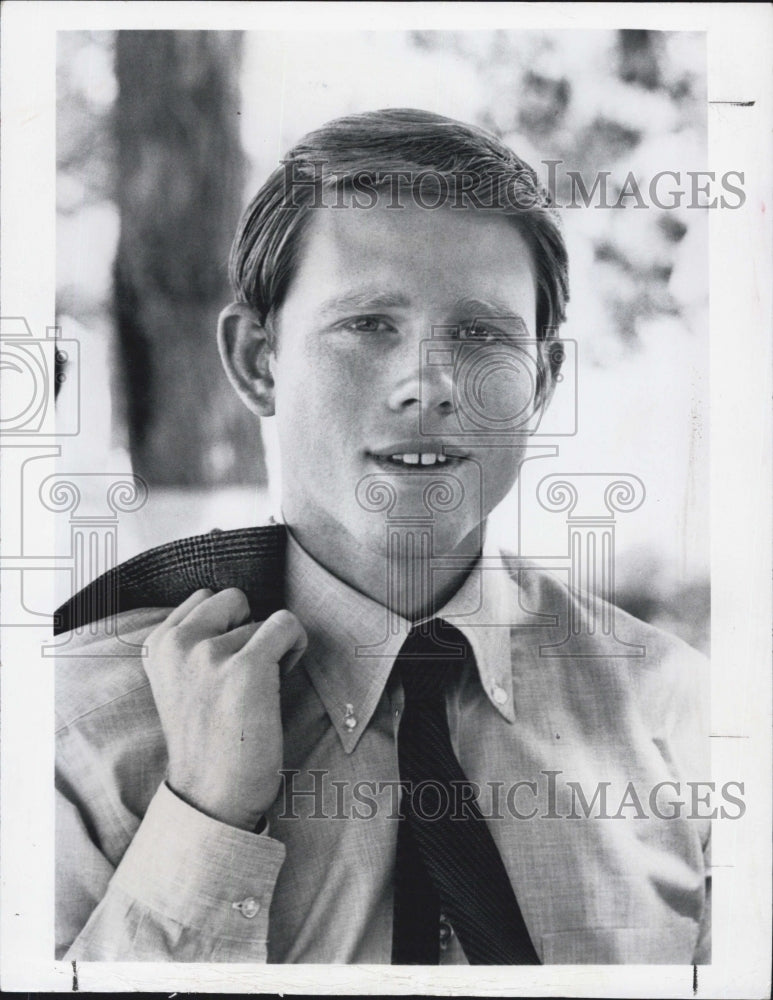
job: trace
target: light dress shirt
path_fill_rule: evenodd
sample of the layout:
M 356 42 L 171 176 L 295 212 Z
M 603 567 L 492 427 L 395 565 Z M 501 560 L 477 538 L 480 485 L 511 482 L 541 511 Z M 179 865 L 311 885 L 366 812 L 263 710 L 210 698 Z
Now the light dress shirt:
M 286 568 L 286 604 L 308 631 L 309 648 L 296 668 L 282 676 L 281 693 L 285 747 L 283 788 L 267 816 L 268 829 L 259 835 L 224 825 L 181 801 L 165 783 L 166 747 L 143 664 L 143 641 L 170 609 L 144 609 L 120 614 L 113 635 L 98 623 L 74 637 L 57 666 L 57 958 L 84 960 L 162 960 L 220 962 L 389 963 L 391 954 L 394 863 L 399 804 L 397 737 L 404 695 L 391 669 L 411 624 L 332 576 L 289 537 Z M 687 782 L 708 780 L 704 658 L 688 645 L 617 610 L 612 641 L 589 611 L 559 580 L 540 569 L 515 569 L 488 548 L 457 593 L 438 614 L 467 636 L 476 660 L 465 663 L 446 693 L 451 740 L 466 776 L 480 788 L 478 799 L 514 888 L 533 942 L 543 963 L 688 963 L 709 961 L 708 820 L 694 816 Z M 466 962 L 458 940 L 443 919 L 441 964 Z

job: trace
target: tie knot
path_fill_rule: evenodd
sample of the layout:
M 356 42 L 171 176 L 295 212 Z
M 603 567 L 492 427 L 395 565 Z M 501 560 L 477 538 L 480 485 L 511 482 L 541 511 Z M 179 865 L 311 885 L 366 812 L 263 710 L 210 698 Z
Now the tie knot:
M 471 652 L 468 641 L 459 630 L 440 619 L 433 619 L 412 628 L 401 649 L 395 664 L 405 691 L 406 702 L 429 701 L 442 696 L 448 680 L 455 666 L 463 664 Z

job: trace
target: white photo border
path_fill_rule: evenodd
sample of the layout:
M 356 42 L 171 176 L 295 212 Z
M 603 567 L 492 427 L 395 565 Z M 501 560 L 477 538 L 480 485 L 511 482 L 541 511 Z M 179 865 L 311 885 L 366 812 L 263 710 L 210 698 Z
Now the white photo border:
M 746 202 L 742 209 L 710 213 L 710 365 L 712 613 L 712 768 L 714 781 L 744 780 L 747 813 L 739 822 L 714 824 L 713 964 L 697 969 L 697 988 L 692 966 L 571 966 L 394 970 L 388 966 L 276 966 L 163 963 L 78 963 L 79 991 L 251 992 L 274 993 L 642 997 L 753 997 L 769 995 L 771 922 L 771 455 L 772 175 L 769 130 L 773 115 L 773 89 L 769 68 L 773 23 L 768 5 L 734 4 L 266 3 L 159 3 L 9 2 L 4 5 L 2 40 L 2 260 L 0 314 L 25 317 L 34 332 L 44 331 L 55 323 L 55 80 L 57 31 L 124 28 L 286 30 L 336 31 L 343 28 L 562 29 L 626 27 L 707 32 L 710 170 L 744 170 Z M 2 909 L 0 913 L 0 981 L 4 990 L 72 991 L 72 963 L 53 960 L 54 869 L 53 826 L 53 659 L 40 659 L 40 644 L 49 639 L 49 624 L 36 628 L 7 629 L 2 636 Z M 31 599 L 35 606 L 53 606 L 53 583 L 42 579 Z M 2 475 L 2 510 L 14 510 L 16 483 Z M 53 515 L 35 525 L 54 552 Z M 3 594 L 2 620 L 13 620 L 12 594 Z

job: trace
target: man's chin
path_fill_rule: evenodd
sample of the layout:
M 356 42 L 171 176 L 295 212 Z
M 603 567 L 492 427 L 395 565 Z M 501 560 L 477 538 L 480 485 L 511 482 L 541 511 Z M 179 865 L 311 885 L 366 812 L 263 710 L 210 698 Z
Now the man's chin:
M 443 516 L 428 518 L 425 513 L 425 517 L 412 519 L 408 516 L 398 519 L 384 519 L 378 528 L 367 531 L 367 539 L 361 538 L 361 547 L 372 552 L 377 552 L 382 559 L 409 562 L 430 562 L 438 564 L 444 560 L 453 561 L 479 555 L 482 548 L 485 526 L 481 524 L 473 525 L 444 522 Z

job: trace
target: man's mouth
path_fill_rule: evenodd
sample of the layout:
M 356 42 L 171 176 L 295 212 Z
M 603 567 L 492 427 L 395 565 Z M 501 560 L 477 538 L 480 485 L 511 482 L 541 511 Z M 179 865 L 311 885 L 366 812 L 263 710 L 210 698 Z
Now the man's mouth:
M 388 456 L 373 456 L 378 461 L 399 466 L 405 465 L 412 466 L 420 465 L 423 466 L 431 466 L 437 464 L 444 464 L 448 462 L 448 457 L 441 453 L 407 453 Z
M 442 447 L 431 451 L 385 451 L 381 453 L 370 452 L 369 457 L 384 468 L 423 468 L 441 465 L 447 467 L 457 465 L 464 460 L 464 455 L 456 450 L 451 454 Z

